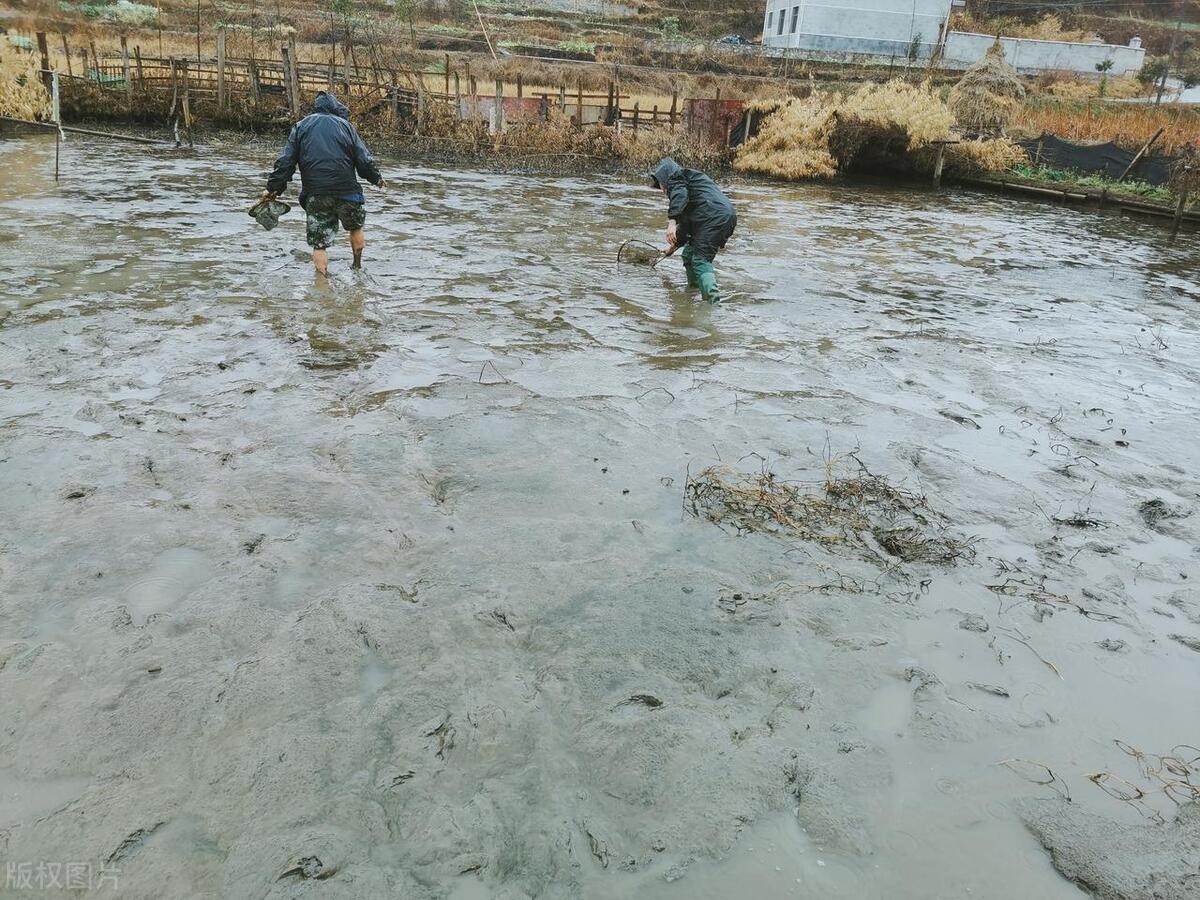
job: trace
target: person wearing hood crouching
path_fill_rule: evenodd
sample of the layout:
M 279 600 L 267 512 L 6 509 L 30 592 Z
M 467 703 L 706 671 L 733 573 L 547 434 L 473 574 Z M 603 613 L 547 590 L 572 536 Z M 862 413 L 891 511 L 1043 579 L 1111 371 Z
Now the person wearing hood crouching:
M 273 199 L 285 191 L 298 166 L 301 176 L 300 206 L 307 212 L 306 238 L 313 251 L 313 265 L 322 277 L 328 273 L 328 249 L 334 241 L 339 224 L 348 232 L 355 268 L 360 268 L 364 246 L 365 198 L 356 174 L 377 187 L 384 188 L 384 180 L 368 148 L 349 120 L 349 109 L 329 92 L 319 92 L 311 113 L 294 126 L 269 178 L 262 198 Z
M 720 302 L 720 294 L 712 264 L 718 251 L 723 248 L 736 227 L 737 217 L 732 203 L 711 178 L 701 172 L 684 168 L 668 157 L 661 160 L 649 176 L 652 187 L 662 190 L 668 199 L 667 256 L 680 249 L 690 288 L 700 287 L 703 298 L 711 303 Z

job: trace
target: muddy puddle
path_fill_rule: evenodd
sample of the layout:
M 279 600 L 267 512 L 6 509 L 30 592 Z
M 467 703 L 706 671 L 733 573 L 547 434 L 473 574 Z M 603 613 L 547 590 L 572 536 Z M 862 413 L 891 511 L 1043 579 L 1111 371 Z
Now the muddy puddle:
M 680 264 L 614 268 L 624 238 L 655 239 L 662 222 L 656 194 L 616 177 L 538 178 L 385 166 L 393 191 L 371 195 L 366 272 L 354 275 L 340 246 L 328 287 L 312 284 L 297 211 L 267 234 L 245 214 L 267 162 L 201 150 L 185 156 L 75 139 L 63 146 L 63 182 L 53 184 L 51 141 L 0 141 L 0 857 L 14 865 L 80 862 L 120 873 L 98 893 L 124 897 L 683 898 L 950 898 L 1191 897 L 1200 886 L 1196 815 L 1178 811 L 1146 753 L 1184 758 L 1200 740 L 1199 450 L 1200 244 L 1148 224 L 965 193 L 862 187 L 734 185 L 741 226 L 717 272 L 742 297 L 713 309 L 688 297 Z M 808 537 L 685 507 L 685 487 L 714 465 L 739 478 L 770 472 L 821 500 L 827 479 L 870 473 L 926 502 L 915 523 L 936 522 L 971 552 L 940 561 L 905 555 L 878 523 Z M 1176 801 L 1200 780 L 1190 763 L 1173 777 Z

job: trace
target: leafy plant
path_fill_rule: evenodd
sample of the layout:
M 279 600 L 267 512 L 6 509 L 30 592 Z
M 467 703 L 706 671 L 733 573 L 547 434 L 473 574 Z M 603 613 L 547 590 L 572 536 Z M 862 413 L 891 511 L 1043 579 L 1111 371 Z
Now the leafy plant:
M 674 16 L 663 17 L 660 23 L 660 31 L 663 38 L 667 40 L 678 38 L 681 32 L 680 18 Z
M 560 50 L 572 53 L 585 54 L 590 54 L 594 53 L 596 45 L 594 43 L 576 39 L 568 39 L 560 42 L 558 46 Z

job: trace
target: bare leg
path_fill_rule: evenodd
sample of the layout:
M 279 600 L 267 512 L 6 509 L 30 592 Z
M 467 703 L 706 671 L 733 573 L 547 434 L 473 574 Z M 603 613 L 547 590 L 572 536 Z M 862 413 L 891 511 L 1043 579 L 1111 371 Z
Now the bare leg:
M 328 255 L 326 249 L 314 249 L 312 257 L 315 270 L 318 275 L 327 276 L 328 272 Z
M 363 230 L 360 229 L 349 232 L 350 243 L 353 254 L 353 262 L 352 267 L 356 269 L 361 268 L 361 264 L 362 254 L 365 247 L 365 236 Z

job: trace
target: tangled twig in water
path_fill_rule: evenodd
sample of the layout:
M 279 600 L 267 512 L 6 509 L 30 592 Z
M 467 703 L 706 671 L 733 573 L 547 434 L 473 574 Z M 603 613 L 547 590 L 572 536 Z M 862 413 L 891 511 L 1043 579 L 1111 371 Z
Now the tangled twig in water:
M 893 485 L 860 465 L 857 475 L 836 478 L 831 461 L 823 483 L 785 482 L 764 467 L 759 473 L 742 473 L 725 466 L 712 466 L 687 479 L 684 492 L 685 511 L 741 534 L 760 532 L 783 534 L 828 546 L 849 544 L 873 562 L 891 565 L 894 561 L 948 564 L 974 557 L 974 539 L 951 536 L 942 516 L 930 509 L 925 497 Z

